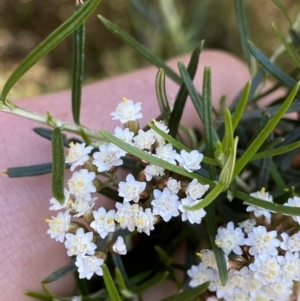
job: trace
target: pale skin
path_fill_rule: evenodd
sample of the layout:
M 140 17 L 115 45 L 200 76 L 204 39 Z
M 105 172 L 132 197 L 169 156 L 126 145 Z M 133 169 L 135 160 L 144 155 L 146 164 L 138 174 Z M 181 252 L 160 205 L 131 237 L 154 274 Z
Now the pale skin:
M 0 273 L 0 285 L 1 299 L 10 301 L 29 300 L 23 293 L 28 290 L 41 291 L 40 281 L 52 272 L 67 263 L 68 259 L 64 245 L 53 240 L 46 233 L 48 226 L 45 219 L 57 214 L 49 211 L 49 200 L 51 196 L 51 175 L 44 175 L 37 177 L 10 179 L 4 176 L 0 176 L 0 216 L 0 237 L 1 245 L 0 260 L 1 264 Z M 144 117 L 142 125 L 159 115 L 159 110 L 156 99 L 154 86 L 157 69 L 150 67 L 117 77 L 97 82 L 87 86 L 83 90 L 83 105 L 81 123 L 93 129 L 106 129 L 112 132 L 119 123 L 111 120 L 110 114 L 124 96 L 135 101 L 142 102 Z M 0 121 L 2 149 L 2 156 L 0 156 L 0 169 L 16 166 L 20 166 L 43 163 L 51 161 L 51 147 L 50 142 L 38 136 L 33 132 L 31 128 L 42 125 L 17 116 L 1 113 Z M 200 67 L 194 81 L 197 88 L 201 92 L 203 67 L 210 66 L 212 70 L 213 103 L 216 107 L 222 95 L 226 95 L 228 100 L 232 100 L 250 78 L 248 70 L 242 62 L 230 55 L 223 52 L 207 50 L 201 54 Z M 48 109 L 54 118 L 72 122 L 70 103 L 70 91 L 56 93 L 14 102 L 20 106 L 44 114 Z M 70 296 L 74 295 L 74 282 L 71 275 L 53 284 L 51 288 L 59 295 Z M 185 125 L 201 127 L 197 114 L 189 101 L 182 120 Z M 172 284 L 169 290 L 165 287 L 159 287 L 145 294 L 145 300 L 158 300 L 172 293 Z M 167 86 L 167 94 L 176 96 L 179 87 L 169 80 Z M 189 56 L 182 56 L 171 61 L 170 66 L 177 70 L 176 64 L 179 60 L 187 64 Z M 101 199 L 96 205 L 104 206 L 106 201 Z

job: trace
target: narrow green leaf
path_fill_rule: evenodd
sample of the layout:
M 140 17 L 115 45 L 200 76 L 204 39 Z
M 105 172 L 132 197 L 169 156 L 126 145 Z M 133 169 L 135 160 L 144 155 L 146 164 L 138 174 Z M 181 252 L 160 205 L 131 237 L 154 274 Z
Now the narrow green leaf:
M 245 11 L 245 1 L 241 0 L 235 0 L 235 6 L 239 32 L 244 56 L 249 68 L 251 67 L 251 56 L 247 42 L 249 38 L 248 29 Z
M 204 121 L 203 126 L 204 124 L 205 140 L 205 146 L 207 150 L 207 155 L 212 158 L 214 157 L 215 143 L 214 128 L 212 118 L 212 106 L 211 85 L 211 69 L 208 67 L 204 67 L 202 96 L 203 104 L 203 113 Z M 211 177 L 215 179 L 215 176 Z
M 124 282 L 124 285 L 129 289 L 131 289 L 131 284 L 126 272 L 126 270 L 123 263 L 121 256 L 118 254 L 113 254 L 112 252 L 112 259 L 115 266 L 119 271 L 122 275 L 122 278 Z
M 255 95 L 255 93 L 258 88 L 264 79 L 266 72 L 263 68 L 260 68 L 254 75 L 248 83 L 252 82 L 251 83 L 251 87 L 248 96 L 248 104 L 252 102 L 255 102 L 261 95 L 261 93 L 258 94 L 260 95 Z M 229 107 L 232 114 L 236 109 L 236 108 L 240 101 L 242 95 L 245 91 L 245 87 L 241 92 L 239 92 L 232 102 Z
M 145 152 L 119 139 L 107 131 L 103 130 L 100 130 L 100 134 L 104 137 L 130 154 L 133 154 L 138 158 L 145 161 L 161 167 L 192 179 L 196 178 L 201 183 L 211 185 L 209 186 L 214 188 L 215 184 L 214 182 L 207 179 L 196 173 L 190 173 L 186 171 L 182 168 L 180 167 L 165 161 Z
M 278 80 L 281 84 L 290 89 L 294 89 L 293 88 L 297 83 L 294 79 L 289 76 L 282 71 L 268 60 L 254 44 L 250 42 L 248 42 L 250 50 L 252 54 L 261 65 L 271 74 Z
M 300 147 L 300 141 L 298 141 L 284 146 L 269 150 L 257 153 L 251 158 L 251 161 L 265 158 L 270 157 L 277 156 L 291 151 Z
M 62 204 L 63 203 L 65 199 L 64 192 L 64 182 L 65 164 L 64 149 L 62 136 L 61 131 L 59 127 L 58 127 L 53 130 L 52 135 L 52 162 L 53 160 L 52 169 L 53 167 L 52 174 L 52 193 L 55 198 Z
M 251 89 L 251 81 L 249 81 L 244 88 L 241 96 L 237 106 L 232 116 L 232 126 L 233 132 L 234 132 L 244 112 L 248 101 L 249 93 Z
M 170 135 L 158 128 L 155 124 L 156 123 L 150 123 L 147 125 L 163 138 L 168 142 L 173 145 L 173 147 L 179 150 L 185 150 L 189 152 L 191 151 L 191 149 L 185 145 L 181 143 L 174 138 Z
M 88 284 L 88 280 L 85 278 L 81 279 L 79 278 L 79 274 L 76 270 L 75 274 L 74 272 L 75 276 L 77 289 L 80 293 L 81 296 L 88 296 L 90 293 L 90 289 Z
M 192 206 L 184 206 L 185 209 L 189 211 L 200 210 L 198 209 L 204 208 L 206 207 L 216 199 L 224 190 L 225 186 L 224 184 L 219 182 L 215 186 L 200 202 Z
M 156 78 L 155 84 L 156 90 L 156 94 L 157 98 L 161 113 L 168 112 L 169 114 L 170 110 L 169 104 L 166 93 L 165 80 L 165 73 L 164 69 L 160 68 L 157 73 Z M 167 120 L 169 119 L 168 117 Z
M 46 128 L 42 127 L 35 127 L 37 128 L 33 128 L 33 131 L 40 136 L 44 138 L 46 138 L 46 139 L 51 141 L 51 140 L 53 129 Z M 67 139 L 65 134 L 62 134 L 63 140 Z
M 251 137 L 250 142 L 249 140 L 248 145 L 252 143 L 254 143 L 253 142 L 261 132 L 267 125 L 270 120 L 270 116 L 268 112 L 269 111 L 264 110 L 261 115 L 259 120 L 257 120 L 257 127 L 255 123 L 253 124 L 255 127 L 255 129 L 252 136 Z
M 225 131 L 222 143 L 222 147 L 227 153 L 229 149 L 233 147 L 233 129 L 232 120 L 230 112 L 228 108 L 226 108 L 224 112 L 224 117 Z
M 239 137 L 235 137 L 235 138 L 232 143 L 232 144 L 228 149 L 228 154 L 225 162 L 222 168 L 222 170 L 220 174 L 219 180 L 225 187 L 225 189 L 228 189 L 235 178 L 236 177 L 233 177 L 236 159 L 237 150 L 238 138 Z
M 8 168 L 7 170 L 3 171 L 2 172 L 2 173 L 7 174 L 10 178 L 19 177 L 24 177 L 41 175 L 51 173 L 52 171 L 52 162 L 50 163 L 41 164 L 28 166 L 18 167 Z
M 206 282 L 194 288 L 192 288 L 174 295 L 168 297 L 160 300 L 161 301 L 187 301 L 192 300 L 204 292 L 208 289 L 210 283 L 208 282 Z
M 81 105 L 82 83 L 84 70 L 85 52 L 85 21 L 74 31 L 73 38 L 73 67 L 72 90 L 72 107 L 73 119 L 76 125 L 80 125 L 80 109 Z M 76 5 L 76 11 L 83 9 L 84 6 L 80 5 Z
M 216 259 L 218 270 L 219 276 L 222 284 L 225 285 L 227 284 L 228 280 L 227 264 L 226 259 L 222 250 L 222 249 L 217 246 L 215 242 L 215 238 L 217 233 L 217 226 L 216 217 L 215 206 L 215 202 L 212 202 L 206 209 L 207 214 L 205 218 L 207 224 L 206 226 L 209 239 L 210 243 Z
M 203 101 L 200 96 L 196 90 L 190 77 L 187 70 L 182 62 L 179 62 L 178 65 L 180 71 L 181 77 L 188 91 L 190 97 L 193 103 L 197 113 L 199 116 L 202 122 L 204 122 L 203 109 L 204 111 L 203 105 Z M 218 139 L 218 136 L 215 130 L 216 129 L 213 129 L 214 133 L 214 145 Z
M 155 251 L 158 253 L 160 261 L 164 266 L 165 268 L 169 273 L 169 279 L 175 283 L 178 288 L 181 288 L 182 285 L 175 273 L 174 271 L 173 264 L 172 266 L 173 261 L 172 259 L 164 249 L 159 246 L 155 246 Z
M 51 274 L 43 280 L 42 281 L 43 284 L 45 284 L 53 282 L 63 277 L 68 274 L 68 273 L 73 272 L 77 270 L 77 268 L 75 264 L 75 259 L 73 259 L 73 260 L 63 267 L 57 270 Z
M 102 16 L 98 14 L 98 17 L 104 26 L 111 32 L 119 38 L 124 42 L 130 46 L 147 60 L 152 64 L 160 68 L 164 69 L 166 75 L 170 77 L 173 81 L 179 84 L 181 84 L 181 78 L 169 67 L 162 61 L 154 56 L 154 55 L 150 53 L 150 51 L 143 46 L 113 23 L 106 19 Z
M 292 28 L 289 30 L 289 34 L 293 42 L 296 47 L 300 47 L 300 37 L 298 33 L 293 29 Z
M 121 294 L 126 298 L 130 298 L 133 297 L 134 294 L 127 288 L 122 274 L 120 270 L 117 268 L 115 268 L 115 272 L 116 278 L 118 282 Z
M 287 215 L 291 215 L 300 216 L 300 208 L 298 207 L 294 207 L 286 206 L 266 201 L 252 197 L 240 191 L 235 191 L 235 197 L 236 197 L 245 202 L 249 204 L 253 205 L 269 210 L 269 211 L 281 213 Z
M 281 105 L 276 105 L 266 108 L 249 110 L 245 111 L 241 119 L 242 121 L 252 119 L 256 119 L 254 118 L 260 119 L 263 112 L 267 110 L 268 114 L 270 117 L 274 116 L 276 112 L 280 109 Z M 290 106 L 286 113 L 295 112 L 296 112 L 300 111 L 300 102 L 298 101 L 297 101 Z
M 263 150 L 270 150 L 274 148 L 275 147 L 280 144 L 281 145 L 285 142 L 285 138 L 283 137 L 278 137 L 274 138 L 270 139 L 272 140 L 267 140 L 263 146 Z
M 155 124 L 151 123 L 148 123 L 149 127 L 151 128 L 168 142 L 171 144 L 172 144 L 172 146 L 180 151 L 182 150 L 186 150 L 187 152 L 191 152 L 191 149 L 183 144 L 179 142 L 171 136 L 166 133 L 158 128 Z M 218 165 L 215 159 L 207 158 L 209 157 L 204 156 L 202 162 L 211 165 Z
M 289 26 L 292 27 L 293 24 L 292 23 L 290 18 L 288 14 L 288 12 L 286 8 L 281 2 L 280 0 L 272 0 L 272 1 L 284 15 L 288 21 L 289 22 Z
M 269 135 L 274 129 L 280 120 L 282 118 L 293 101 L 298 91 L 300 84 L 300 82 L 298 82 L 288 96 L 278 111 L 270 120 L 267 124 L 265 128 L 261 131 L 257 137 L 251 144 L 240 159 L 237 161 L 236 166 L 234 172 L 234 178 L 238 175 L 259 149 Z
M 281 43 L 289 54 L 299 69 L 300 67 L 300 62 L 299 55 L 285 40 L 274 23 L 272 23 L 273 30 L 274 30 L 277 36 Z
M 119 192 L 115 190 L 110 187 L 105 187 L 101 189 L 99 193 L 111 199 L 112 201 L 117 202 L 122 202 L 123 198 L 120 197 L 118 193 Z
M 261 159 L 259 163 L 259 168 L 256 186 L 259 191 L 261 188 L 262 187 L 268 187 L 269 178 L 270 178 L 271 169 L 272 161 L 272 157 L 268 157 L 268 158 Z M 266 141 L 270 142 L 270 141 L 274 140 L 274 136 L 273 131 L 268 137 Z M 267 149 L 271 149 L 274 147 L 271 145 L 267 147 Z
M 203 76 L 202 96 L 203 106 L 203 115 L 204 119 L 203 126 L 204 124 L 205 142 L 205 152 L 208 158 L 214 158 L 214 152 L 216 147 L 216 143 L 214 134 L 214 128 L 212 118 L 212 111 L 213 113 L 212 107 L 211 84 L 211 69 L 205 66 Z M 216 168 L 212 165 L 208 166 L 210 178 L 213 181 L 216 177 Z
M 109 295 L 110 299 L 116 301 L 120 301 L 122 300 L 119 294 L 112 278 L 108 268 L 106 264 L 104 263 L 102 266 L 103 273 L 103 277 L 105 284 L 107 290 Z
M 102 0 L 88 0 L 79 11 L 74 14 L 53 32 L 32 51 L 18 66 L 15 70 L 11 75 L 5 84 L 2 93 L 2 101 L 7 105 L 6 98 L 8 94 L 11 89 L 20 78 L 33 66 L 43 57 L 53 49 L 59 44 L 82 24 L 97 7 Z
M 167 277 L 169 273 L 167 272 L 163 272 L 159 274 L 158 274 L 152 278 L 146 281 L 142 284 L 137 287 L 133 290 L 135 292 L 133 293 L 139 294 L 152 287 L 164 281 Z
M 271 162 L 270 171 L 270 173 L 276 185 L 280 190 L 284 191 L 286 188 L 286 186 L 284 180 L 282 178 L 280 173 L 277 168 L 273 162 Z
M 169 124 L 170 135 L 174 137 L 176 136 L 181 119 L 186 102 L 187 96 L 188 96 L 188 92 L 185 85 L 182 83 L 179 90 L 174 103 L 173 109 L 170 116 Z M 202 40 L 196 47 L 193 52 L 190 59 L 187 69 L 187 71 L 191 80 L 193 80 L 197 70 L 198 69 L 199 57 L 203 47 L 204 42 Z
M 157 252 L 159 256 L 161 261 L 164 262 L 165 265 L 170 265 L 172 263 L 172 259 L 167 253 L 164 249 L 159 246 L 156 246 L 154 247 L 156 252 Z
M 46 284 L 42 283 L 42 286 L 45 293 L 46 293 L 53 298 L 57 297 L 54 293 L 54 291 L 53 293 L 49 287 L 48 289 L 48 286 Z
M 30 291 L 26 292 L 25 291 L 25 295 L 32 298 L 43 301 L 52 301 L 52 297 L 50 296 L 44 295 L 36 292 Z
M 185 144 L 188 144 L 190 149 L 196 149 L 198 148 L 199 136 L 199 130 L 194 128 L 191 128 L 182 124 L 180 124 L 179 127 L 179 131 L 183 133 L 187 138 L 187 143 Z
M 153 270 L 147 270 L 143 271 L 137 274 L 130 278 L 130 281 L 132 285 L 137 285 L 139 283 L 144 282 L 147 278 L 151 277 L 150 276 L 153 272 Z

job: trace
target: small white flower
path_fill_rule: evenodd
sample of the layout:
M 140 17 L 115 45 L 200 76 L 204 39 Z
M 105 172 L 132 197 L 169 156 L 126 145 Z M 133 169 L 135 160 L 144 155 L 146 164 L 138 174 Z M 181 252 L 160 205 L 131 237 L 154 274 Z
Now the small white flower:
M 187 272 L 188 276 L 193 279 L 189 282 L 189 286 L 194 287 L 198 286 L 204 283 L 204 282 L 211 281 L 209 289 L 214 290 L 210 288 L 214 287 L 218 277 L 218 273 L 214 270 L 205 266 L 203 262 L 201 262 L 198 266 L 192 265 L 190 269 Z
M 181 200 L 181 204 L 178 207 L 178 208 L 182 213 L 181 217 L 183 222 L 184 221 L 188 220 L 191 224 L 197 223 L 195 224 L 200 224 L 202 220 L 202 219 L 206 214 L 205 210 L 203 208 L 196 210 L 188 210 L 184 208 L 185 206 L 190 207 L 191 207 L 201 202 L 203 200 L 196 200 L 196 201 L 190 197 L 188 197 Z
M 70 170 L 73 171 L 76 167 L 84 164 L 89 158 L 88 154 L 90 153 L 93 148 L 92 146 L 87 146 L 87 148 L 85 143 L 78 143 L 74 144 L 72 141 L 69 145 L 70 146 L 68 154 L 65 160 L 65 162 L 71 164 Z
M 179 165 L 183 167 L 186 171 L 191 172 L 195 171 L 193 170 L 198 170 L 201 168 L 200 164 L 203 158 L 203 154 L 200 153 L 196 150 L 194 150 L 189 153 L 187 151 L 183 150 L 182 149 L 181 154 L 176 154 L 176 160 L 178 161 Z
M 78 197 L 73 203 L 72 201 L 71 208 L 77 213 L 73 215 L 75 216 L 73 217 L 80 217 L 90 210 L 91 210 L 95 203 L 95 200 L 97 200 L 97 197 L 93 197 L 90 199 L 85 199 L 81 197 Z
M 56 217 L 53 217 L 53 215 L 51 220 L 46 220 L 49 224 L 49 228 L 47 231 L 48 234 L 57 241 L 62 242 L 64 241 L 65 234 L 69 227 L 70 221 L 69 209 L 63 213 L 60 211 Z
M 141 233 L 142 232 L 147 233 L 145 234 L 150 235 L 150 230 L 154 230 L 154 223 L 156 220 L 156 219 L 150 208 L 146 208 L 146 210 L 144 211 L 142 210 L 144 209 L 136 204 L 135 204 L 132 206 L 136 208 L 136 210 L 134 210 L 135 214 L 135 222 L 136 230 Z
M 65 187 L 64 192 L 65 199 L 62 205 L 55 197 L 54 199 L 54 197 L 50 199 L 50 203 L 51 205 L 49 209 L 52 210 L 58 210 L 65 209 L 69 206 L 68 205 L 70 198 L 70 194 L 69 192 Z
M 276 256 L 267 255 L 263 260 L 256 256 L 254 262 L 249 265 L 249 267 L 254 273 L 254 278 L 255 278 L 261 281 L 264 285 L 268 285 L 269 283 L 274 282 L 279 278 L 281 270 L 281 268 L 277 260 L 277 256 L 275 257 Z
M 254 256 L 256 255 L 262 260 L 268 256 L 268 254 L 274 256 L 278 254 L 278 252 L 277 247 L 280 246 L 280 241 L 276 238 L 277 234 L 276 230 L 268 232 L 264 226 L 253 227 L 253 231 L 248 233 L 248 238 L 246 238 L 244 243 L 249 246 L 250 246 L 249 251 L 248 251 L 250 255 Z
M 127 249 L 125 244 L 124 241 L 123 237 L 119 236 L 114 244 L 112 248 L 114 252 L 121 255 L 125 255 L 127 253 Z
M 284 250 L 287 250 L 291 252 L 296 252 L 300 251 L 300 232 L 298 232 L 291 236 L 290 236 L 286 233 L 282 233 L 281 236 L 283 240 L 280 245 L 280 248 Z
M 287 283 L 283 283 L 279 280 L 274 283 L 271 283 L 266 286 L 265 287 L 265 291 L 270 299 L 274 301 L 291 300 L 291 294 L 293 293 L 292 288 L 293 283 L 291 281 L 288 286 Z
M 215 269 L 213 270 L 217 270 L 217 264 L 215 255 L 213 251 L 208 249 L 201 249 L 199 255 L 197 252 L 197 254 L 206 267 L 209 267 Z
M 176 163 L 175 158 L 177 154 L 173 147 L 169 142 L 168 144 L 164 145 L 160 145 L 156 148 L 156 152 L 155 156 L 163 160 L 172 164 L 176 165 Z
M 80 279 L 86 278 L 89 280 L 93 275 L 95 273 L 100 276 L 104 275 L 103 274 L 103 271 L 101 267 L 104 261 L 103 259 L 95 257 L 96 256 L 83 256 L 81 257 L 77 257 L 75 264 L 78 268 L 79 276 Z
M 167 126 L 165 125 L 163 121 L 156 121 L 155 124 L 160 130 L 168 134 L 169 132 L 169 130 Z
M 238 255 L 242 255 L 242 250 L 240 246 L 245 244 L 244 243 L 244 233 L 243 233 L 241 228 L 238 227 L 234 229 L 234 225 L 232 221 L 227 224 L 227 228 L 224 228 L 220 227 L 216 236 L 215 240 L 217 245 L 222 249 L 224 253 L 228 255 L 231 251 Z
M 114 136 L 115 136 L 121 140 L 131 145 L 132 145 L 132 141 L 134 134 L 135 133 L 131 132 L 128 128 L 123 129 L 119 127 L 116 127 Z M 128 153 L 120 148 L 119 149 L 121 156 L 124 156 Z
M 169 188 L 172 193 L 177 194 L 181 188 L 181 182 L 176 180 L 176 179 L 169 178 L 167 181 L 167 188 Z
M 285 255 L 286 256 L 278 256 L 278 261 L 281 266 L 282 276 L 283 283 L 284 282 L 291 282 L 294 280 L 299 281 L 300 269 L 300 265 L 299 252 L 292 253 L 288 251 L 287 251 Z
M 131 232 L 135 230 L 141 233 L 142 232 L 147 233 L 145 234 L 150 235 L 150 230 L 153 230 L 156 219 L 150 208 L 148 208 L 144 211 L 142 207 L 137 204 L 130 205 L 129 201 L 122 204 L 120 203 L 116 203 L 117 210 L 115 217 L 116 222 L 120 224 L 120 227 L 124 229 L 126 228 Z
M 254 219 L 248 219 L 244 221 L 237 224 L 244 230 L 245 233 L 253 232 L 252 231 L 256 223 L 256 220 Z
M 249 293 L 244 291 L 243 289 L 237 288 L 233 290 L 230 300 L 233 301 L 249 301 Z
M 72 297 L 71 301 L 82 301 L 81 297 L 79 296 L 76 296 Z
M 201 198 L 206 192 L 209 188 L 209 185 L 204 185 L 200 183 L 199 183 L 197 179 L 193 179 L 193 181 L 189 183 L 187 188 L 186 190 L 186 194 L 192 198 L 192 199 L 197 200 Z
M 134 134 L 133 132 L 132 132 L 127 128 L 122 129 L 121 127 L 116 127 L 115 130 L 114 136 L 115 136 L 121 140 L 129 144 L 131 144 Z
M 133 121 L 138 119 L 143 118 L 143 114 L 139 111 L 141 111 L 141 104 L 142 103 L 138 102 L 134 104 L 133 101 L 124 97 L 123 102 L 119 103 L 115 111 L 111 113 L 111 116 L 113 116 L 112 120 L 119 120 L 123 124 L 129 121 Z
M 119 196 L 123 197 L 126 202 L 132 201 L 137 202 L 139 201 L 140 195 L 145 189 L 146 188 L 146 184 L 147 183 L 143 182 L 136 181 L 132 174 L 128 174 L 126 178 L 126 182 L 120 182 L 118 192 L 119 192 Z
M 264 287 L 264 286 L 260 280 L 255 278 L 254 276 L 254 272 L 250 269 L 249 270 L 248 288 L 249 293 L 250 292 L 258 292 L 262 290 L 260 289 Z M 259 299 L 256 300 L 255 298 L 253 299 L 257 301 L 261 300 Z M 263 299 L 260 301 L 264 301 L 266 299 Z M 257 294 L 257 296 L 259 295 L 261 294 Z M 253 294 L 251 295 L 254 297 Z M 269 301 L 269 299 L 267 300 Z
M 153 176 L 162 176 L 166 173 L 164 173 L 164 168 L 151 164 L 147 165 L 143 172 L 145 174 L 147 182 L 151 180 Z
M 247 266 L 245 266 L 239 270 L 237 270 L 231 269 L 229 273 L 231 274 L 229 275 L 230 281 L 234 287 L 235 288 L 241 289 L 246 293 L 250 292 L 249 291 L 249 278 L 254 275 L 253 274 L 249 269 Z
M 147 132 L 150 132 L 153 136 L 158 144 L 159 145 L 165 145 L 166 143 L 165 139 L 162 137 L 152 129 L 151 129 Z M 165 124 L 161 121 L 157 121 L 159 122 L 155 122 L 155 125 L 162 131 L 166 133 L 170 132 L 169 131 L 169 130 Z
M 246 209 L 247 212 L 253 212 L 256 217 L 265 216 L 267 223 L 270 223 L 271 218 L 271 214 L 269 210 L 253 205 L 249 205 Z M 263 190 L 252 193 L 251 192 L 250 196 L 272 203 L 273 201 L 273 199 L 271 195 L 267 192 L 266 193 L 264 188 L 261 189 Z M 247 202 L 244 202 L 244 204 L 247 204 Z
M 93 232 L 89 232 L 85 233 L 83 229 L 79 228 L 77 230 L 75 235 L 71 233 L 67 233 L 66 236 L 65 246 L 67 250 L 68 248 L 67 254 L 70 256 L 83 256 L 87 254 L 89 255 L 93 255 L 97 246 L 92 242 L 93 238 Z
M 139 129 L 138 133 L 139 134 L 134 137 L 133 138 L 133 145 L 142 150 L 146 150 L 147 151 L 151 150 L 152 146 L 155 142 L 155 140 L 152 133 L 148 132 L 144 132 L 143 130 Z
M 163 192 L 159 191 L 161 190 L 154 189 L 153 193 L 154 195 L 154 199 L 151 203 L 153 207 L 153 213 L 156 215 L 160 215 L 163 219 L 163 220 L 167 222 L 171 219 L 172 215 L 174 217 L 179 215 L 178 206 L 181 204 L 179 200 L 178 202 L 178 197 L 177 195 L 172 193 L 168 188 L 164 188 Z
M 98 171 L 98 172 L 109 171 L 112 167 L 117 166 L 123 165 L 123 161 L 120 159 L 122 155 L 121 156 L 120 148 L 119 148 L 115 145 L 111 143 L 109 144 L 101 144 L 99 148 L 100 152 L 96 152 L 92 155 L 94 159 L 92 163 L 97 167 Z
M 284 203 L 285 206 L 298 207 L 300 207 L 300 197 L 294 196 L 293 198 L 289 198 L 287 203 Z M 300 216 L 291 216 L 293 220 L 300 224 Z
M 94 172 L 90 172 L 89 173 L 87 169 L 82 169 L 78 172 L 74 172 L 71 178 L 68 182 L 69 192 L 80 198 L 81 197 L 87 199 L 91 199 L 91 193 L 92 193 L 96 192 L 96 188 L 93 184 L 93 180 L 94 180 L 96 176 Z
M 251 294 L 249 301 L 270 301 L 270 299 L 267 294 L 264 290 L 258 290 L 256 291 L 252 291 L 255 292 Z
M 105 209 L 106 208 L 100 207 L 97 211 L 93 211 L 94 220 L 90 225 L 93 229 L 97 231 L 101 238 L 104 239 L 107 235 L 110 232 L 114 232 L 115 228 L 115 220 L 114 222 L 115 215 L 115 211 L 110 209 L 107 213 Z
M 117 208 L 115 216 L 115 221 L 121 225 L 119 226 L 123 229 L 127 228 L 130 232 L 134 231 L 135 229 L 135 214 L 131 204 L 128 202 L 125 202 L 121 203 L 116 203 L 116 208 Z
M 225 286 L 223 285 L 218 276 L 217 283 L 216 294 L 219 299 L 230 300 L 231 300 L 231 298 L 235 288 L 236 288 L 235 283 L 232 281 L 231 280 L 235 274 L 236 271 L 232 269 L 231 268 L 228 272 L 228 281 L 226 285 Z

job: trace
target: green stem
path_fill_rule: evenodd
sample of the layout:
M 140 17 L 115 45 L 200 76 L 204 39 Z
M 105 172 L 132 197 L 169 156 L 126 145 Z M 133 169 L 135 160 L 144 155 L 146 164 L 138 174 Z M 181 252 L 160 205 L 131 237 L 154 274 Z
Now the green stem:
M 51 123 L 49 123 L 49 116 L 41 114 L 35 112 L 31 112 L 21 108 L 15 105 L 10 102 L 11 106 L 11 107 L 7 105 L 0 101 L 0 111 L 27 118 L 28 119 L 39 122 L 40 123 L 45 124 L 53 128 L 58 127 L 62 128 L 65 131 L 71 132 L 72 133 L 81 134 L 82 130 L 84 130 L 85 134 L 91 138 L 93 138 L 103 142 L 106 141 L 101 136 L 98 131 L 92 131 L 85 127 L 67 123 L 57 119 L 51 118 Z

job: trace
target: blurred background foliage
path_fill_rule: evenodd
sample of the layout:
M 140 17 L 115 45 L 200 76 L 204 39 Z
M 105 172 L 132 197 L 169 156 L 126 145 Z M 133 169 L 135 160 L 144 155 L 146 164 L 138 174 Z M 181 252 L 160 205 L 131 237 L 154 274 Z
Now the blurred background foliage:
M 107 0 L 103 0 L 96 12 L 87 22 L 85 83 L 126 72 L 147 65 L 146 61 L 135 53 L 131 48 L 123 43 L 106 30 L 95 15 L 101 14 L 129 33 L 159 57 L 165 59 L 181 54 L 191 52 L 199 40 L 205 39 L 205 48 L 214 48 L 226 50 L 242 58 L 242 52 L 240 44 L 233 0 Z M 18 63 L 41 41 L 73 13 L 75 0 L 0 0 L 0 88 Z M 12 92 L 11 98 L 22 98 L 58 90 L 70 88 L 72 59 L 72 38 L 70 37 L 61 44 L 24 76 Z M 273 21 L 285 36 L 288 31 L 288 21 L 278 9 L 271 0 L 245 0 L 248 22 L 251 40 L 269 57 L 280 44 L 270 25 Z M 282 0 L 292 20 L 295 20 L 300 9 L 300 0 Z M 289 65 L 288 60 L 284 64 Z

